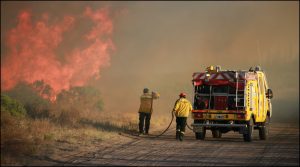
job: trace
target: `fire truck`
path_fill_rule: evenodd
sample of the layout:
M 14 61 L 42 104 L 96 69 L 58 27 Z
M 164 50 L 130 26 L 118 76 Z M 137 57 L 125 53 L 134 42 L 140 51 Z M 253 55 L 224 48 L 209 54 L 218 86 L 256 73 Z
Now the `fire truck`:
M 194 122 L 192 123 L 193 131 L 195 134 L 196 139 L 203 140 L 205 139 L 206 131 L 210 129 L 213 138 L 221 138 L 223 133 L 226 133 L 230 131 L 238 132 L 243 135 L 244 142 L 252 142 L 253 130 L 259 130 L 259 136 L 260 140 L 266 140 L 269 132 L 270 119 L 272 115 L 272 109 L 271 100 L 273 96 L 273 91 L 269 88 L 265 72 L 261 70 L 260 66 L 252 67 L 247 71 L 245 70 L 222 70 L 220 66 L 208 66 L 204 72 L 197 72 L 193 74 L 194 99 L 192 115 Z

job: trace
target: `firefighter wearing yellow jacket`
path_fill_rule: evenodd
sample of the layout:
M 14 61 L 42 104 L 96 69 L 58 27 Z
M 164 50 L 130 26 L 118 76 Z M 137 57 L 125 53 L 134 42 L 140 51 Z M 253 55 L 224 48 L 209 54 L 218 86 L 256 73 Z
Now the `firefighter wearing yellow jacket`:
M 176 139 L 178 139 L 181 141 L 182 141 L 184 136 L 186 124 L 187 118 L 192 110 L 192 105 L 186 98 L 186 94 L 184 93 L 180 93 L 179 97 L 180 97 L 176 102 L 173 111 L 176 117 Z
M 151 115 L 153 111 L 153 99 L 157 99 L 159 98 L 159 94 L 155 92 L 149 93 L 149 89 L 148 88 L 144 88 L 143 93 L 140 98 L 141 101 L 139 111 L 139 134 L 144 134 L 148 135 L 149 132 Z M 144 125 L 145 122 L 145 127 Z

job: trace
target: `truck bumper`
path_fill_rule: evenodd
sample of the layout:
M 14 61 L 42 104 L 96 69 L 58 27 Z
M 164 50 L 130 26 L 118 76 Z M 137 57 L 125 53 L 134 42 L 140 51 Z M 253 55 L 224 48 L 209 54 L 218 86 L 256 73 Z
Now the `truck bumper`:
M 194 123 L 190 125 L 193 127 L 193 132 L 203 132 L 203 127 L 211 129 L 212 128 L 229 128 L 229 129 L 233 128 L 237 128 L 239 129 L 239 133 L 245 133 L 245 132 L 247 128 L 247 124 L 211 124 L 203 123 L 205 124 L 201 123 Z

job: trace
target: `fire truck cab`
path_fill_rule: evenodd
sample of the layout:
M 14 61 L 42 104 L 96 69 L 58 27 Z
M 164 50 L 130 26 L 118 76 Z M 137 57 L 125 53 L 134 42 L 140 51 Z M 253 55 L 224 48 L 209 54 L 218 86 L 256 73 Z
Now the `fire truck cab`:
M 254 68 L 251 67 L 248 71 L 242 70 L 221 70 L 221 66 L 208 66 L 204 72 L 197 72 L 193 74 L 194 98 L 192 117 L 194 121 L 192 125 L 196 139 L 205 140 L 205 135 L 207 130 L 211 130 L 213 138 L 221 138 L 222 134 L 231 131 L 236 131 L 243 135 L 244 141 L 252 141 L 253 129 L 259 129 L 259 138 L 262 140 L 266 140 L 268 136 L 270 119 L 272 115 L 272 110 L 271 99 L 273 96 L 272 90 L 268 86 L 266 75 L 258 66 Z

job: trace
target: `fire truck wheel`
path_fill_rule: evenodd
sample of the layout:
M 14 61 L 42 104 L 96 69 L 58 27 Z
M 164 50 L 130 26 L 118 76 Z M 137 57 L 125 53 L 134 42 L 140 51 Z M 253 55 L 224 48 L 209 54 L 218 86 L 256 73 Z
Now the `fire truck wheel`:
M 222 132 L 221 134 L 220 130 L 212 130 L 212 134 L 213 138 L 221 138 L 222 136 Z
M 267 116 L 265 122 L 264 122 L 262 127 L 259 128 L 259 136 L 260 140 L 267 140 L 269 132 L 269 126 L 270 118 L 271 117 Z
M 242 135 L 244 136 L 243 137 L 244 141 L 249 142 L 253 141 L 252 140 L 252 136 L 254 124 L 253 120 L 251 117 L 250 121 L 247 122 L 247 133 Z
M 196 132 L 195 135 L 196 139 L 199 140 L 204 140 L 205 139 L 206 129 L 207 128 L 203 127 L 203 132 Z

